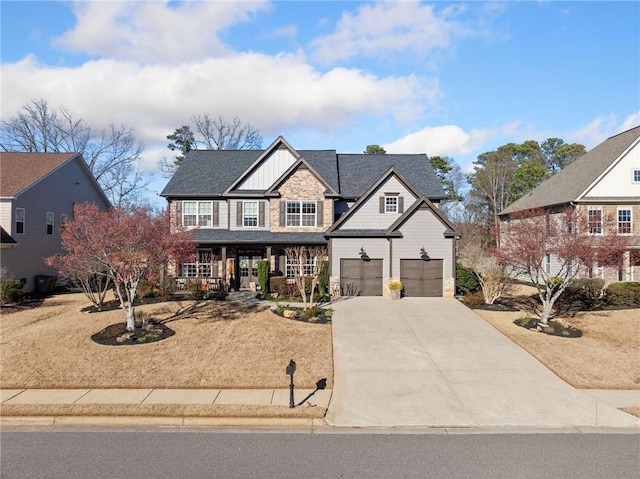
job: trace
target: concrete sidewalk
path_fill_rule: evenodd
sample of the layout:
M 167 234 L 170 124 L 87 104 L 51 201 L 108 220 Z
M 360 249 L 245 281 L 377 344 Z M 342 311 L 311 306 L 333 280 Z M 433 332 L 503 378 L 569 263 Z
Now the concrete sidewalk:
M 0 393 L 0 401 L 2 405 L 71 404 L 198 404 L 223 405 L 289 406 L 289 389 L 2 389 Z M 331 397 L 332 390 L 294 389 L 294 398 L 296 406 L 310 405 L 327 408 Z
M 346 427 L 567 427 L 574 426 L 639 427 L 640 419 L 619 410 L 614 394 L 602 393 L 597 397 L 575 389 L 560 379 L 537 360 L 453 298 L 406 298 L 393 302 L 388 298 L 358 297 L 334 304 L 333 329 L 334 357 L 334 389 L 326 420 L 330 425 Z M 632 391 L 621 395 L 625 406 L 640 405 Z

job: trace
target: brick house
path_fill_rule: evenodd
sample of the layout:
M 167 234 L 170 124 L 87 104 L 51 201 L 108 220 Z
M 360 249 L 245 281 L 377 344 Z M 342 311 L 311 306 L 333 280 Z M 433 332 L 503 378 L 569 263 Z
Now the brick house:
M 105 209 L 110 207 L 110 202 L 91 173 L 81 155 L 76 153 L 24 153 L 2 152 L 0 156 L 0 226 L 2 230 L 0 257 L 0 263 L 10 277 L 26 279 L 23 289 L 28 292 L 36 290 L 36 275 L 55 275 L 55 271 L 44 263 L 44 257 L 62 253 L 61 247 L 60 228 L 66 219 L 72 217 L 74 203 L 92 202 Z
M 513 213 L 542 207 L 549 216 L 559 213 L 567 207 L 573 207 L 585 213 L 588 217 L 588 230 L 584 234 L 600 236 L 605 240 L 607 235 L 615 234 L 629 236 L 629 247 L 614 265 L 596 265 L 586 274 L 592 277 L 604 278 L 607 283 L 619 281 L 640 281 L 640 126 L 639 126 L 609 138 L 542 183 L 534 190 L 499 213 L 500 223 L 508 222 Z M 559 268 L 556 259 L 550 255 L 546 258 L 548 271 L 552 273 Z
M 332 284 L 344 294 L 383 295 L 390 279 L 403 280 L 406 296 L 432 296 L 453 295 L 455 288 L 455 242 L 458 235 L 438 207 L 445 194 L 425 155 L 391 155 L 339 154 L 334 150 L 295 150 L 283 137 L 279 137 L 265 150 L 240 150 L 232 151 L 192 150 L 161 193 L 167 200 L 173 216 L 182 226 L 198 228 L 195 235 L 196 259 L 194 263 L 180 265 L 176 281 L 199 278 L 214 285 L 243 289 L 250 288 L 257 278 L 257 260 L 268 259 L 272 274 L 291 277 L 291 267 L 284 250 L 288 246 L 327 246 Z

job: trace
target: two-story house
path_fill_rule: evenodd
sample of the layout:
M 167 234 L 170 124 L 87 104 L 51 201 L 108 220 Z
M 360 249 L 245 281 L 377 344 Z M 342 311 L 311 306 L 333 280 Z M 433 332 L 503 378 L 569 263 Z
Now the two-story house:
M 60 228 L 73 214 L 73 206 L 77 203 L 92 202 L 105 209 L 110 207 L 110 202 L 91 173 L 81 155 L 76 153 L 24 153 L 2 152 L 0 156 L 0 225 L 2 232 L 0 255 L 0 264 L 9 277 L 24 278 L 26 283 L 23 289 L 28 292 L 36 289 L 36 275 L 55 275 L 55 271 L 44 263 L 44 257 L 62 253 L 61 247 Z
M 284 249 L 289 246 L 328 246 L 331 283 L 345 294 L 383 295 L 387 283 L 392 279 L 404 281 L 406 296 L 432 296 L 453 295 L 455 272 L 455 241 L 457 234 L 437 206 L 445 194 L 425 155 L 393 155 L 337 154 L 335 150 L 296 150 L 280 136 L 264 151 L 228 151 L 192 150 L 161 193 L 168 200 L 170 209 L 179 224 L 195 228 L 196 256 L 194 263 L 180 265 L 178 275 L 182 282 L 186 277 L 219 280 L 233 288 L 248 289 L 257 276 L 257 260 L 268 259 L 272 273 L 290 277 L 292 272 Z
M 614 234 L 628 236 L 628 249 L 619 259 L 616 265 L 596 265 L 586 273 L 592 277 L 601 277 L 607 282 L 640 280 L 640 126 L 639 126 L 609 138 L 542 183 L 534 190 L 499 213 L 500 223 L 508 222 L 514 212 L 542 208 L 551 216 L 572 206 L 588 216 L 585 234 L 604 237 Z M 552 274 L 558 269 L 557 260 L 550 254 L 546 259 L 548 272 Z

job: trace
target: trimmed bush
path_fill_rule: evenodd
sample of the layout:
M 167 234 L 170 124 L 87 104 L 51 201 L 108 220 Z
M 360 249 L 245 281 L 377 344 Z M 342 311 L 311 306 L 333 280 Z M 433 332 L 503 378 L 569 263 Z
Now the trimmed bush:
M 581 310 L 591 310 L 600 306 L 604 300 L 604 292 L 605 280 L 597 278 L 585 278 L 572 280 L 568 286 L 558 299 L 557 306 L 567 308 L 576 307 Z
M 329 282 L 329 262 L 325 260 L 321 262 L 319 267 L 318 284 L 318 291 L 320 296 L 323 297 L 329 294 L 328 288 Z
M 456 288 L 458 294 L 466 294 L 470 292 L 473 292 L 478 290 L 480 286 L 476 276 L 471 269 L 458 265 L 456 269 Z
M 24 299 L 25 295 L 24 291 L 22 291 L 23 283 L 18 279 L 8 279 L 1 282 L 1 292 L 2 302 L 9 303 L 19 303 Z
M 269 270 L 270 262 L 267 260 L 258 260 L 257 265 L 258 281 L 260 288 L 260 293 L 267 294 L 269 290 Z
M 605 291 L 605 300 L 607 304 L 614 306 L 640 306 L 640 282 L 620 282 L 618 283 L 613 283 L 608 286 Z
M 277 277 L 270 277 L 270 291 L 273 293 L 277 293 L 279 297 L 292 298 L 297 293 L 297 289 L 295 285 L 287 282 L 287 278 L 283 276 Z

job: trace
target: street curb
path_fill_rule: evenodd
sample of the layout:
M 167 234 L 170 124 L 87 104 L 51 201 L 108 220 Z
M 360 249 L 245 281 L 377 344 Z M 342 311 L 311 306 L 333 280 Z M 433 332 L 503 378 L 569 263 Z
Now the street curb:
M 170 427 L 240 427 L 309 428 L 328 427 L 324 418 L 261 418 L 239 417 L 163 417 L 141 416 L 5 416 L 0 418 L 0 427 L 44 427 L 67 426 L 97 426 L 104 427 L 108 426 L 121 427 L 131 426 Z

